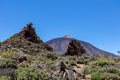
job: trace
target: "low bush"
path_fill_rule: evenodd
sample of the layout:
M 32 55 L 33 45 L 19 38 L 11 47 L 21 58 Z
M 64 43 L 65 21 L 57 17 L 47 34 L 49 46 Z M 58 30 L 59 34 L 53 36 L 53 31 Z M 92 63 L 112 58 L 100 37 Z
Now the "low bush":
M 7 76 L 0 76 L 0 80 L 9 80 L 9 77 Z
M 120 76 L 118 74 L 108 73 L 103 72 L 105 73 L 96 72 L 94 73 L 92 73 L 91 76 L 91 80 L 120 80 Z
M 101 66 L 110 65 L 114 65 L 115 63 L 115 61 L 113 60 L 102 58 L 98 58 L 100 59 L 95 60 L 97 61 L 93 61 L 89 64 L 92 66 Z
M 0 68 L 17 68 L 17 62 L 12 60 L 1 60 L 0 63 Z
M 85 75 L 90 74 L 90 71 L 89 66 L 85 66 L 81 71 L 83 75 L 83 78 L 85 78 Z
M 50 74 L 46 73 L 42 70 L 40 69 L 26 68 L 20 68 L 16 70 L 16 72 L 17 80 L 44 80 L 48 78 L 49 78 Z
M 8 58 L 10 58 L 14 56 L 15 54 L 13 50 L 6 50 L 8 51 L 4 51 L 1 53 L 1 57 Z

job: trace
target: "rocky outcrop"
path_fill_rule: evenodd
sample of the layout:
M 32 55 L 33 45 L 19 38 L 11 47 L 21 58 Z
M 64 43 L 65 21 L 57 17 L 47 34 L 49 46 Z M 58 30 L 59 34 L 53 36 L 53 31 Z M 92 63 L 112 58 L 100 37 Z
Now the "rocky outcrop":
M 21 32 L 18 34 L 16 35 L 19 36 L 21 38 L 27 39 L 29 41 L 33 43 L 43 43 L 41 39 L 40 41 L 40 39 L 37 35 L 34 28 L 33 29 L 33 25 L 34 24 L 30 23 L 28 24 L 27 25 L 27 26 L 23 28 Z
M 32 23 L 28 23 L 30 24 L 26 24 L 28 25 L 22 29 L 19 33 L 17 33 L 8 39 L 1 43 L 1 48 L 0 49 L 3 50 L 9 49 L 12 48 L 17 48 L 21 50 L 26 54 L 36 54 L 37 53 L 45 50 L 52 51 L 52 48 L 45 44 L 43 42 L 37 35 L 35 31 L 35 28 L 34 28 Z
M 80 42 L 76 40 L 72 40 L 69 44 L 67 51 L 65 54 L 66 55 L 81 55 L 86 52 L 84 48 L 81 46 Z

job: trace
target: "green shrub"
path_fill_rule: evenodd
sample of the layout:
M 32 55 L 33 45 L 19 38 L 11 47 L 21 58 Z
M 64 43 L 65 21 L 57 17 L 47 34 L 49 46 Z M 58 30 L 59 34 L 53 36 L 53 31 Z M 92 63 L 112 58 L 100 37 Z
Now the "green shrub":
M 0 60 L 0 68 L 5 68 L 9 67 L 13 68 L 17 68 L 17 62 L 12 60 Z
M 117 74 L 109 73 L 103 72 L 105 73 L 96 72 L 94 73 L 92 73 L 91 76 L 91 80 L 119 80 L 120 78 L 120 76 Z
M 49 73 L 45 73 L 44 71 L 40 69 L 26 68 L 20 68 L 16 70 L 16 72 L 17 80 L 43 80 L 49 77 L 51 75 Z
M 20 67 L 25 68 L 26 67 L 30 67 L 30 63 L 29 63 L 25 61 L 24 61 L 18 64 L 19 69 Z
M 6 50 L 8 51 L 3 51 L 0 56 L 6 58 L 10 58 L 14 56 L 15 54 L 13 50 Z
M 110 68 L 109 66 L 108 72 L 111 73 L 116 73 L 120 75 L 120 69 L 118 68 L 113 67 L 115 66 L 111 66 Z
M 89 66 L 86 66 L 82 69 L 82 73 L 85 74 L 89 74 L 90 73 L 90 69 Z
M 101 80 L 101 74 L 97 72 L 96 73 L 92 73 L 91 76 L 91 80 Z
M 85 77 L 85 75 L 90 74 L 90 71 L 89 66 L 85 66 L 82 70 L 81 73 L 82 71 L 83 77 L 84 79 Z
M 101 66 L 110 65 L 114 65 L 115 63 L 115 61 L 113 60 L 102 58 L 98 58 L 100 59 L 95 60 L 97 61 L 93 61 L 89 64 L 92 66 Z
M 104 79 L 105 80 L 120 80 L 120 76 L 118 74 L 108 73 L 101 73 L 102 76 L 101 77 L 102 80 Z
M 0 80 L 9 80 L 9 77 L 5 76 L 0 76 Z

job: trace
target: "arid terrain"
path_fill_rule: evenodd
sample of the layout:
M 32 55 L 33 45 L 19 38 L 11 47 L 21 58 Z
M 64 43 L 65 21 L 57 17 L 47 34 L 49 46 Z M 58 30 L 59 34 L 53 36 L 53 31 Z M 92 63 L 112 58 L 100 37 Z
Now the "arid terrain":
M 12 36 L 6 40 L 0 43 L 0 80 L 120 80 L 120 57 L 117 56 L 111 53 L 97 48 L 91 44 L 84 41 L 78 40 L 68 36 L 63 37 L 50 40 L 45 43 L 42 40 L 36 33 L 35 28 L 34 28 L 32 23 L 29 23 L 19 32 Z

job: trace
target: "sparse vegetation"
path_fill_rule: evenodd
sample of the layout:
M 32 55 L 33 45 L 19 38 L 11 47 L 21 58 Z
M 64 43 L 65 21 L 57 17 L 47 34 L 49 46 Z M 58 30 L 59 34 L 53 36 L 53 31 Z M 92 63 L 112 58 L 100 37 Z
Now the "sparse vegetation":
M 88 80 L 120 80 L 120 58 L 118 57 L 109 57 L 109 55 L 106 55 L 102 57 L 100 56 L 92 56 L 88 55 L 86 51 L 83 48 L 78 41 L 74 40 L 72 40 L 65 55 L 60 56 L 51 50 L 54 50 L 50 47 L 44 44 L 36 34 L 34 30 L 36 29 L 32 28 L 32 24 L 30 23 L 19 33 L 15 35 L 9 39 L 1 43 L 0 50 L 0 80 L 79 80 L 83 79 Z
M 9 80 L 10 78 L 6 76 L 0 76 L 0 80 Z
M 9 50 L 1 52 L 1 55 L 0 56 L 5 58 L 9 58 L 14 56 L 15 54 L 13 50 Z
M 120 69 L 115 67 L 115 61 L 113 60 L 108 59 L 104 58 L 99 58 L 95 61 L 93 61 L 90 63 L 91 69 L 91 74 L 92 72 L 91 77 L 92 80 L 97 80 L 95 79 L 100 80 L 111 80 L 109 79 L 115 80 L 119 80 L 120 79 L 119 75 L 120 77 Z

